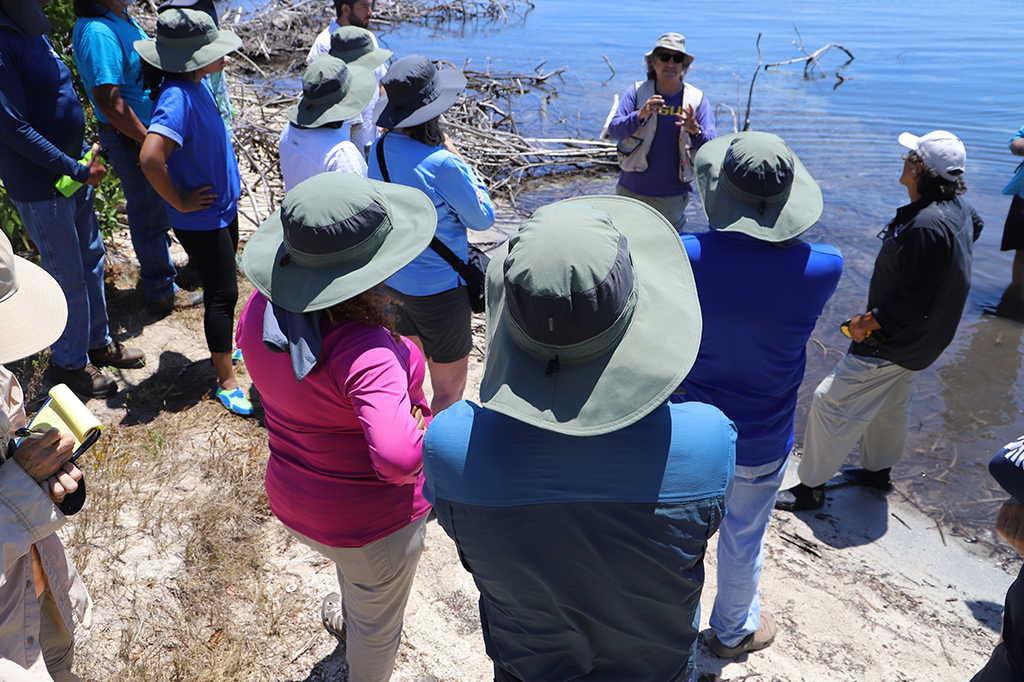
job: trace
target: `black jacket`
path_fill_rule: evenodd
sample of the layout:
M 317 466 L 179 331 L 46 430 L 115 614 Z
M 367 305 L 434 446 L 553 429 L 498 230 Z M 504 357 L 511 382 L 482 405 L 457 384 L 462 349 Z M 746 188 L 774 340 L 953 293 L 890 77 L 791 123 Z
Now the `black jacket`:
M 946 197 L 934 194 L 902 207 L 882 233 L 883 245 L 877 258 L 869 289 L 868 307 L 881 326 L 882 344 L 852 343 L 850 352 L 859 356 L 885 359 L 911 370 L 923 370 L 934 362 L 954 338 L 970 288 L 974 242 L 981 233 L 984 224 L 974 209 L 958 196 Z

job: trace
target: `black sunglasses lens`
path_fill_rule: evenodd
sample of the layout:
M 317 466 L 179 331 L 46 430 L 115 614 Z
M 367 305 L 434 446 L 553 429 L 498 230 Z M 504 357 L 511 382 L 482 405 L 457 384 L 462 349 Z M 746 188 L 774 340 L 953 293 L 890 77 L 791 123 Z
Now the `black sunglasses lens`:
M 684 56 L 680 54 L 676 54 L 663 52 L 658 54 L 660 61 L 665 62 L 674 61 L 675 63 L 680 64 L 684 61 Z

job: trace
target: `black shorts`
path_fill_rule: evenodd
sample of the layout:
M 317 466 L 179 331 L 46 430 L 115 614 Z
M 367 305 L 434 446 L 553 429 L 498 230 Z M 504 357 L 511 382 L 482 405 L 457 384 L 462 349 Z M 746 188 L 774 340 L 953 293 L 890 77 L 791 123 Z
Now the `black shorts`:
M 1018 195 L 1014 195 L 1010 206 L 1004 227 L 1001 245 L 1001 251 L 1018 250 L 1024 250 L 1024 200 Z
M 386 291 L 400 303 L 395 310 L 396 331 L 403 336 L 415 336 L 419 338 L 427 358 L 437 363 L 452 363 L 467 357 L 472 349 L 471 312 L 466 286 L 462 285 L 437 294 L 425 296 L 414 296 L 403 294 L 389 287 Z

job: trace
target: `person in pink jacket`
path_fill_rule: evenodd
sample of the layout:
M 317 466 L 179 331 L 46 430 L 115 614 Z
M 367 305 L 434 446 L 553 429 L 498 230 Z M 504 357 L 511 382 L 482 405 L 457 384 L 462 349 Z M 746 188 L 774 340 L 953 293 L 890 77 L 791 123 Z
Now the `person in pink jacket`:
M 243 271 L 256 287 L 239 320 L 237 342 L 264 409 L 270 452 L 265 484 L 272 511 L 296 538 L 336 563 L 340 591 L 325 598 L 322 613 L 327 631 L 348 642 L 346 652 L 352 682 L 388 682 L 400 640 L 402 617 L 424 541 L 429 503 L 424 499 L 421 449 L 423 433 L 432 415 L 422 387 L 426 361 L 413 343 L 395 334 L 388 300 L 379 284 L 422 252 L 433 236 L 437 218 L 432 203 L 422 192 L 403 186 L 367 180 L 352 174 L 323 173 L 298 184 L 286 194 L 281 207 L 255 232 L 242 255 Z

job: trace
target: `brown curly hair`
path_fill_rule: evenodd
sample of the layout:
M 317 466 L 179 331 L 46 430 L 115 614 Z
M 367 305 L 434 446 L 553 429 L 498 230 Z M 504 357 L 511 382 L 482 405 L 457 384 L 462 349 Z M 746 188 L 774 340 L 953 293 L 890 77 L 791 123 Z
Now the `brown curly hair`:
M 393 306 L 397 305 L 397 301 L 387 293 L 382 284 L 377 286 L 325 309 L 323 313 L 332 325 L 338 325 L 344 321 L 351 320 L 359 321 L 368 326 L 380 326 L 386 329 L 392 336 L 396 342 L 400 342 L 400 335 L 395 331 L 394 324 Z

